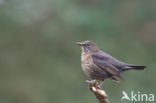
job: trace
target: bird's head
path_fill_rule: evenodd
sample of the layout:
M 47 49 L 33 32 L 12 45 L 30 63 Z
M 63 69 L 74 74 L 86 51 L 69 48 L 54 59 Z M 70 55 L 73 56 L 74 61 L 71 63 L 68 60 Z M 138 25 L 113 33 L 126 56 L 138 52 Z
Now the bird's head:
M 87 41 L 81 42 L 77 42 L 77 43 L 80 47 L 81 45 L 82 53 L 95 53 L 99 51 L 98 47 L 92 42 L 88 40 Z

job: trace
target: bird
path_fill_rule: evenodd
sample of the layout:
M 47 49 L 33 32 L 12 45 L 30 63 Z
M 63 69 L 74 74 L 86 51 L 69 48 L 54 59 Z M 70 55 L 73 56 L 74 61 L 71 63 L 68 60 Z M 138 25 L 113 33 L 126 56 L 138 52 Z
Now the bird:
M 101 88 L 106 79 L 111 79 L 117 82 L 119 82 L 119 80 L 123 80 L 123 76 L 122 78 L 121 73 L 130 70 L 143 70 L 147 67 L 146 66 L 142 66 L 138 65 L 129 64 L 122 62 L 117 59 L 113 57 L 107 53 L 99 49 L 92 41 L 87 40 L 83 42 L 77 42 L 77 46 L 78 45 L 80 46 L 82 51 L 81 56 L 81 62 L 82 70 L 87 76 L 93 80 L 97 80 L 101 81 L 100 86 Z

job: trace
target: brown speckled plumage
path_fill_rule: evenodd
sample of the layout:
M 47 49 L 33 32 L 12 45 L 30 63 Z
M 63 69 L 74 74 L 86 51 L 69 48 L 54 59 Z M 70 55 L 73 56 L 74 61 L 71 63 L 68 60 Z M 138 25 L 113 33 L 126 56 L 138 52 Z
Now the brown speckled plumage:
M 80 47 L 81 45 L 82 52 L 81 57 L 81 61 L 82 69 L 86 75 L 92 79 L 100 80 L 103 81 L 108 78 L 110 78 L 116 81 L 118 81 L 117 77 L 118 78 L 122 79 L 122 76 L 119 74 L 124 71 L 133 69 L 138 70 L 142 70 L 147 67 L 143 66 L 141 66 L 133 65 L 125 63 L 122 62 L 113 57 L 106 53 L 98 49 L 98 48 L 93 42 L 89 41 L 84 41 L 83 43 L 79 42 L 77 43 Z

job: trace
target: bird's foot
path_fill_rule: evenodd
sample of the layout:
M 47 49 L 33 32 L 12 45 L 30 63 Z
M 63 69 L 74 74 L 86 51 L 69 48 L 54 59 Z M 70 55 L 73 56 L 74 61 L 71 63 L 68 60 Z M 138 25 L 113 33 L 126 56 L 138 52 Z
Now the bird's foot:
M 88 83 L 89 90 L 91 91 L 92 88 L 89 87 L 98 87 L 98 84 L 96 80 L 89 80 L 91 81 L 87 80 L 86 79 L 86 83 Z
M 102 91 L 102 87 L 103 83 L 100 83 L 100 86 L 96 80 L 89 80 L 91 81 L 87 80 L 85 81 L 88 83 L 89 87 L 92 86 L 94 86 L 98 88 L 96 89 L 101 89 Z M 90 91 L 90 88 L 89 89 Z

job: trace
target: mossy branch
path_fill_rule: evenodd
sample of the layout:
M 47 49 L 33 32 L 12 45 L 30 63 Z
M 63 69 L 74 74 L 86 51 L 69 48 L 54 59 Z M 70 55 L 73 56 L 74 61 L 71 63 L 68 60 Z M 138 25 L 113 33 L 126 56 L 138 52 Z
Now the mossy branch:
M 88 84 L 89 89 L 92 93 L 93 91 L 93 93 L 96 97 L 98 99 L 99 103 L 109 103 L 108 98 L 107 100 L 107 95 L 105 91 L 99 88 L 99 85 L 97 81 L 95 80 L 90 81 L 86 80 L 86 81 Z

